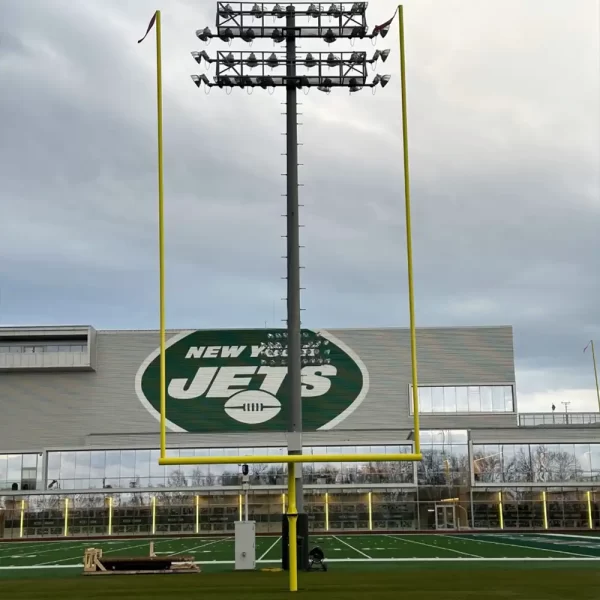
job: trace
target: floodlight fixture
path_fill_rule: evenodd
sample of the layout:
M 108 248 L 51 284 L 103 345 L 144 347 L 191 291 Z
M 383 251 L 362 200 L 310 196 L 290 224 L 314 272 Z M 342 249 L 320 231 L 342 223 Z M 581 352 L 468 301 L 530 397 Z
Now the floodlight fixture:
M 221 5 L 221 10 L 219 11 L 219 15 L 223 17 L 229 17 L 233 14 L 233 10 L 230 4 L 226 4 L 228 5 Z
M 243 89 L 246 87 L 254 88 L 254 82 L 252 78 L 248 76 L 239 76 L 241 77 L 236 77 L 234 80 L 234 84 Z
M 359 91 L 363 88 L 363 86 L 359 84 L 357 79 L 353 77 L 354 78 L 350 78 L 349 83 L 349 90 L 351 93 Z
M 350 36 L 351 39 L 355 38 L 359 38 L 361 39 L 365 37 L 366 33 L 366 28 L 361 26 L 356 26 L 352 28 L 352 30 Z
M 223 32 L 218 34 L 218 36 L 222 41 L 227 42 L 233 40 L 234 36 L 232 31 L 231 28 L 226 28 Z
M 253 28 L 248 28 L 240 36 L 242 40 L 248 43 L 249 43 L 253 42 L 256 37 L 256 34 Z
M 273 16 L 277 18 L 283 18 L 285 15 L 285 10 L 278 4 L 277 4 L 273 7 L 272 12 Z
M 382 36 L 381 37 L 381 38 L 385 38 L 387 35 L 389 31 L 389 25 L 378 30 L 378 35 Z
M 223 63 L 229 68 L 234 66 L 239 62 L 234 56 L 231 52 L 223 58 Z
M 318 18 L 321 14 L 321 12 L 320 5 L 311 4 L 308 8 L 307 11 L 308 16 L 310 16 L 314 18 Z
M 380 50 L 376 50 L 371 60 L 371 62 L 375 62 L 380 59 L 384 62 L 386 61 L 390 54 L 390 49 L 386 49 L 382 51 Z
M 329 78 L 325 78 L 322 82 L 318 87 L 317 89 L 320 91 L 327 93 L 331 93 L 332 84 L 332 80 Z
M 317 66 L 317 61 L 311 53 L 308 53 L 304 59 L 304 63 L 307 68 L 312 68 L 316 66 Z
M 203 82 L 206 86 L 211 87 L 212 85 L 206 75 L 202 74 L 203 75 L 192 75 L 191 77 L 197 87 L 200 87 Z
M 342 10 L 340 5 L 335 4 L 331 4 L 326 14 L 330 17 L 338 18 L 341 16 Z
M 331 28 L 329 28 L 323 37 L 324 41 L 329 44 L 334 43 L 337 39 Z
M 305 88 L 309 88 L 310 84 L 309 80 L 307 76 L 302 76 L 297 78 L 296 82 L 296 86 L 300 89 Z
M 205 27 L 204 29 L 196 31 L 196 35 L 200 40 L 204 42 L 208 42 L 208 40 L 214 37 L 209 27 Z
M 277 55 L 273 53 L 266 59 L 266 64 L 273 69 L 279 66 L 279 61 Z
M 231 77 L 224 75 L 219 78 L 216 84 L 219 88 L 226 87 L 233 87 L 234 83 Z
M 340 59 L 332 53 L 330 53 L 327 58 L 327 65 L 331 68 L 335 67 L 335 66 L 339 65 L 340 61 Z
M 203 59 L 206 63 L 210 63 L 215 61 L 214 60 L 213 58 L 212 60 L 206 51 L 197 52 L 199 51 L 193 51 L 191 53 L 195 61 L 199 64 L 201 64 Z
M 263 10 L 258 4 L 254 4 L 250 12 L 254 18 L 260 18 L 264 15 Z
M 257 58 L 255 54 L 251 53 L 247 58 L 245 61 L 245 63 L 248 67 L 252 69 L 257 67 L 259 63 Z
M 258 85 L 263 89 L 271 88 L 275 88 L 275 83 L 272 77 L 270 76 L 263 76 L 257 78 Z
M 285 36 L 282 29 L 277 28 L 275 29 L 274 29 L 271 36 L 273 41 L 276 43 L 280 43 L 284 41 L 285 40 Z
M 349 62 L 355 64 L 361 64 L 365 62 L 366 60 L 366 54 L 362 52 L 352 52 Z

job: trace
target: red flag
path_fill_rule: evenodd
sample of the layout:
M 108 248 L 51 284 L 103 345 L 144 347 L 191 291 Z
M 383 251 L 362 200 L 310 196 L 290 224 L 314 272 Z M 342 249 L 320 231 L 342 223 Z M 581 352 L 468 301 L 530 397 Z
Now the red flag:
M 157 12 L 155 12 L 150 21 L 148 27 L 144 36 L 139 41 L 138 39 L 138 43 L 141 43 L 147 36 L 153 27 L 156 20 Z
M 377 35 L 383 30 L 390 26 L 394 19 L 398 11 L 397 7 L 396 10 L 391 18 L 387 21 L 381 24 L 374 27 L 372 33 L 373 35 Z

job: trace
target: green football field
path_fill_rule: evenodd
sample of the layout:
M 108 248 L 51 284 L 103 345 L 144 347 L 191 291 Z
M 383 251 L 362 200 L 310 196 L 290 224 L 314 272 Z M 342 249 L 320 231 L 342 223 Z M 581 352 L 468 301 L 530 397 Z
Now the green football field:
M 329 567 L 328 572 L 300 573 L 300 595 L 312 598 L 362 598 L 397 598 L 400 592 L 403 597 L 418 600 L 477 599 L 545 600 L 596 599 L 600 597 L 600 536 L 547 534 L 441 534 L 344 535 L 311 536 L 311 544 L 323 548 Z M 190 598 L 287 598 L 287 573 L 261 570 L 280 566 L 281 539 L 277 537 L 258 537 L 256 543 L 257 571 L 250 573 L 233 572 L 234 538 L 155 537 L 155 551 L 158 555 L 192 554 L 203 571 L 199 575 L 85 577 L 81 575 L 84 550 L 90 546 L 101 548 L 104 554 L 119 556 L 148 556 L 150 539 L 10 542 L 0 543 L 0 588 L 10 600 L 97 598 L 141 598 L 164 599 L 179 596 Z

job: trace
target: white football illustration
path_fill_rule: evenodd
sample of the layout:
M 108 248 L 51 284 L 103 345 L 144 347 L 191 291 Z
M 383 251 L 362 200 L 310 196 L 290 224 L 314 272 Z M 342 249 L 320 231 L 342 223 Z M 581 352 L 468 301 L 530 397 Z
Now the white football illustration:
M 239 392 L 228 399 L 224 406 L 225 412 L 232 418 L 237 421 L 247 424 L 259 424 L 272 419 L 281 411 L 281 403 L 275 396 L 267 392 L 260 390 L 249 390 Z

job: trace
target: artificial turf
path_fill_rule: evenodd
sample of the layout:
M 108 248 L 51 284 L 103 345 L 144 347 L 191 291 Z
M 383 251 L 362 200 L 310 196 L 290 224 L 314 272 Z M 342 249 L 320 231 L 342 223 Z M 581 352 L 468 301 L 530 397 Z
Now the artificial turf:
M 466 534 L 422 535 L 344 535 L 312 536 L 311 542 L 323 548 L 329 563 L 329 572 L 299 573 L 300 594 L 289 594 L 287 572 L 261 572 L 263 568 L 278 566 L 281 549 L 280 537 L 257 538 L 256 553 L 260 561 L 255 572 L 233 572 L 233 538 L 160 538 L 155 540 L 155 551 L 160 554 L 192 554 L 201 565 L 202 573 L 181 575 L 83 576 L 81 563 L 85 547 L 95 546 L 114 556 L 148 555 L 149 540 L 135 539 L 119 540 L 1 543 L 0 548 L 0 587 L 2 597 L 12 600 L 46 599 L 51 600 L 146 598 L 153 600 L 177 598 L 208 598 L 229 599 L 306 597 L 312 599 L 369 599 L 452 600 L 583 600 L 600 598 L 600 536 L 525 535 L 508 533 L 501 535 Z
M 196 575 L 156 576 L 75 577 L 45 580 L 3 580 L 1 587 L 3 597 L 12 600 L 102 600 L 107 599 L 116 600 L 136 598 L 152 600 L 182 599 L 231 600 L 306 597 L 312 600 L 399 600 L 504 600 L 597 600 L 600 596 L 600 572 L 596 569 L 526 569 L 506 570 L 501 568 L 477 570 L 451 568 L 435 570 L 435 576 L 428 570 L 410 570 L 358 572 L 331 569 L 327 572 L 300 573 L 298 594 L 287 592 L 287 573 L 203 573 Z

